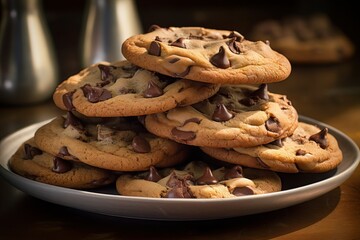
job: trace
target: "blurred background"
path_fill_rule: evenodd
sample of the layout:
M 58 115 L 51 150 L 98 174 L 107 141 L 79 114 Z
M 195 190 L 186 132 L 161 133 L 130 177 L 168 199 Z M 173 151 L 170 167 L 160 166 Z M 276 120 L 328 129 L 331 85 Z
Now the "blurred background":
M 192 0 L 172 1 L 172 2 L 161 0 L 136 0 L 134 1 L 142 30 L 146 32 L 153 23 L 164 27 L 173 26 L 201 26 L 209 28 L 215 28 L 232 30 L 236 30 L 246 36 L 255 24 L 263 20 L 270 19 L 277 19 L 293 14 L 302 14 L 307 15 L 320 12 L 327 14 L 334 23 L 358 45 L 360 41 L 359 26 L 359 16 L 358 9 L 350 4 L 346 4 L 341 1 L 311 0 L 313 1 L 288 1 L 285 5 L 283 1 L 266 1 L 262 0 L 252 1 L 206 1 L 200 0 L 196 1 Z M 83 31 L 83 25 L 86 18 L 86 7 L 90 0 L 65 0 L 59 1 L 47 0 L 43 0 L 42 5 L 47 23 L 52 37 L 59 66 L 59 81 L 63 80 L 73 74 L 77 73 L 81 68 L 80 51 L 81 39 Z M 108 28 L 113 27 L 110 22 Z M 123 22 L 122 25 L 130 24 Z

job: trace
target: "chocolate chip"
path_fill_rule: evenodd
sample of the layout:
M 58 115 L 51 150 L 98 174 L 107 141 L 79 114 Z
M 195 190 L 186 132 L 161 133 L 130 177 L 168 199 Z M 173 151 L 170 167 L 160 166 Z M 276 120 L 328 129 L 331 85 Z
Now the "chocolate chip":
M 72 103 L 72 97 L 74 93 L 74 91 L 70 92 L 68 92 L 63 95 L 62 98 L 64 105 L 66 109 L 66 110 L 70 111 L 75 110 L 75 108 Z
M 321 148 L 326 149 L 328 146 L 327 136 L 326 138 L 328 132 L 328 128 L 325 128 L 323 129 L 319 132 L 311 136 L 310 136 L 309 140 L 315 141 L 316 143 L 320 145 Z
M 215 66 L 219 68 L 225 69 L 230 67 L 231 65 L 229 59 L 227 57 L 223 46 L 222 45 L 219 49 L 219 52 L 214 55 L 210 58 L 210 62 Z
M 122 87 L 123 88 L 119 89 L 118 93 L 121 94 L 134 94 L 137 92 L 135 91 L 137 90 L 133 89 Z
M 163 95 L 163 90 L 153 81 L 151 79 L 148 83 L 147 88 L 143 93 L 143 96 L 146 98 L 150 98 L 157 97 Z
M 117 68 L 114 66 L 108 65 L 98 64 L 98 67 L 100 71 L 100 77 L 101 81 L 110 82 L 114 82 L 116 81 L 116 77 L 113 75 L 112 70 L 114 70 Z
M 67 112 L 67 115 L 65 120 L 63 124 L 63 127 L 66 128 L 70 125 L 77 129 L 82 131 L 83 129 L 84 131 L 84 127 L 80 120 L 77 118 L 75 116 L 72 112 Z
M 237 187 L 233 190 L 232 194 L 236 196 L 243 196 L 250 195 L 254 195 L 254 191 L 250 188 L 245 186 L 246 187 Z
M 165 198 L 191 198 L 191 194 L 188 190 L 187 188 L 181 187 L 176 187 L 171 189 L 166 193 Z
M 88 101 L 92 103 L 96 103 L 100 101 L 104 101 L 109 99 L 113 97 L 112 96 L 111 92 L 106 89 L 101 88 L 97 87 L 93 87 L 89 84 L 87 84 L 80 88 L 83 90 L 84 95 L 88 100 Z
M 236 165 L 231 168 L 227 168 L 225 171 L 223 179 L 226 180 L 235 178 L 239 178 L 243 177 L 242 172 L 242 167 L 238 165 Z
M 218 182 L 218 181 L 214 176 L 212 173 L 211 169 L 208 167 L 206 167 L 204 171 L 203 175 L 196 180 L 196 184 L 199 185 L 214 184 Z
M 165 185 L 173 189 L 169 190 L 165 196 L 167 198 L 191 198 L 192 196 L 188 189 L 189 183 L 192 179 L 191 175 L 185 176 L 184 178 L 180 178 L 173 172 L 170 176 L 166 184 Z
M 268 101 L 269 99 L 267 84 L 261 84 L 258 88 L 258 89 L 248 94 L 247 98 L 246 98 L 239 100 L 240 103 L 246 106 L 252 106 L 257 104 L 262 100 Z
M 222 36 L 225 38 L 235 38 L 236 41 L 241 42 L 244 40 L 244 36 L 239 33 L 235 31 L 233 31 L 227 36 Z
M 279 132 L 281 130 L 279 121 L 275 117 L 271 117 L 265 122 L 265 126 L 268 131 L 275 132 Z
M 296 150 L 296 154 L 295 152 L 296 156 L 304 156 L 307 152 L 305 150 L 300 149 Z
M 173 64 L 179 61 L 181 59 L 177 57 L 175 57 L 167 61 L 171 64 Z
M 155 167 L 151 166 L 150 166 L 148 175 L 145 178 L 145 180 L 152 181 L 152 182 L 156 182 L 160 180 L 161 179 L 162 179 L 161 175 L 158 172 Z
M 60 149 L 58 154 L 56 155 L 59 157 L 70 156 L 72 155 L 68 152 L 68 148 L 66 146 L 62 146 Z
M 239 47 L 236 42 L 236 38 L 233 38 L 226 43 L 228 46 L 230 51 L 234 53 L 235 54 L 240 54 L 240 52 L 241 52 Z
M 64 173 L 70 171 L 72 168 L 72 163 L 69 161 L 64 160 L 58 157 L 54 157 L 53 160 L 53 166 L 52 171 L 58 173 Z
M 186 46 L 184 42 L 185 39 L 181 37 L 182 38 L 178 38 L 177 40 L 170 44 L 170 46 L 176 46 L 174 47 L 185 48 L 186 50 Z
M 147 153 L 151 151 L 151 147 L 148 141 L 144 138 L 138 135 L 134 137 L 132 141 L 132 146 L 135 152 L 140 153 Z
M 181 126 L 185 126 L 187 123 L 191 123 L 191 122 L 195 123 L 200 124 L 201 120 L 201 119 L 195 117 L 193 118 L 192 118 L 185 120 L 184 124 Z
M 188 75 L 191 69 L 191 66 L 188 66 L 185 71 L 184 71 L 180 73 L 174 73 L 174 77 L 183 78 L 187 75 Z
M 176 139 L 183 141 L 188 141 L 192 140 L 196 138 L 196 134 L 194 132 L 190 131 L 184 131 L 180 130 L 175 127 L 171 130 L 171 135 Z
M 261 168 L 266 169 L 270 169 L 270 167 L 258 157 L 255 158 L 255 159 Z
M 156 56 L 160 56 L 161 54 L 161 46 L 159 42 L 157 41 L 152 41 L 148 50 L 148 54 Z
M 214 121 L 221 122 L 227 121 L 233 118 L 234 116 L 234 114 L 230 113 L 227 109 L 224 104 L 217 104 L 217 105 L 212 116 L 212 118 Z
M 155 25 L 151 25 L 148 30 L 148 34 L 150 32 L 152 32 L 162 27 L 159 26 L 154 24 Z
M 267 144 L 271 145 L 274 145 L 280 147 L 282 147 L 284 145 L 282 139 L 277 139 L 273 141 Z
M 25 156 L 22 158 L 25 160 L 29 160 L 33 159 L 33 157 L 37 155 L 41 155 L 43 153 L 42 150 L 41 150 L 26 143 L 25 145 L 24 143 L 24 152 Z

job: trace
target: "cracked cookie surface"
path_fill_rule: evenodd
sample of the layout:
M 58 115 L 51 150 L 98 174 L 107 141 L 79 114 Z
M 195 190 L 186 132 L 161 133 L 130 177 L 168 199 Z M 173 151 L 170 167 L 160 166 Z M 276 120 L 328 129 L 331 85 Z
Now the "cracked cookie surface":
M 226 84 L 235 84 L 246 83 L 250 84 L 276 82 L 281 81 L 287 78 L 291 71 L 291 67 L 289 62 L 286 57 L 273 50 L 265 43 L 261 41 L 254 42 L 246 40 L 241 34 L 235 31 L 220 30 L 197 27 L 176 27 L 162 28 L 154 25 L 151 31 L 145 34 L 136 35 L 126 40 L 122 46 L 122 52 L 126 59 L 135 64 L 147 69 L 167 75 L 176 77 L 180 76 L 189 79 L 202 82 Z
M 149 115 L 145 117 L 145 127 L 151 132 L 159 136 L 171 139 L 180 143 L 197 146 L 218 147 L 249 147 L 271 142 L 275 140 L 292 134 L 297 125 L 298 119 L 297 112 L 285 95 L 274 94 L 268 92 L 266 83 L 257 87 L 249 85 L 223 85 L 218 92 L 212 97 L 194 105 L 180 108 L 176 108 L 163 113 Z
M 207 154 L 217 159 L 231 163 L 254 168 L 266 169 L 274 171 L 291 173 L 302 172 L 308 172 L 317 173 L 329 171 L 337 167 L 342 162 L 342 152 L 338 145 L 337 140 L 330 134 L 326 128 L 320 129 L 317 127 L 303 122 L 299 122 L 298 126 L 292 135 L 269 144 L 248 148 L 200 148 Z
M 136 116 L 166 111 L 177 106 L 186 106 L 200 101 L 209 97 L 217 92 L 220 85 L 201 83 L 181 78 L 174 78 L 149 71 L 136 66 L 125 60 L 112 63 L 104 62 L 93 65 L 72 76 L 60 84 L 53 95 L 53 100 L 58 107 L 64 110 L 72 111 L 74 110 L 86 116 L 95 117 Z
M 189 147 L 169 140 L 158 137 L 146 131 L 141 124 L 137 122 L 137 118 L 102 118 L 95 121 L 93 118 L 82 118 L 81 121 L 70 112 L 68 112 L 66 117 L 59 116 L 47 124 L 41 127 L 35 132 L 34 139 L 39 148 L 56 156 L 60 156 L 65 159 L 76 160 L 83 162 L 89 165 L 105 169 L 117 171 L 136 171 L 145 170 L 152 166 L 164 167 L 171 166 L 184 160 L 187 155 Z
M 90 166 L 77 161 L 73 161 L 65 160 L 59 157 L 54 156 L 39 149 L 32 138 L 22 144 L 14 155 L 10 158 L 9 165 L 10 169 L 16 173 L 22 176 L 36 181 L 49 184 L 68 188 L 81 189 L 91 189 L 107 185 L 114 182 L 116 180 L 116 176 L 109 171 Z
M 272 192 L 281 191 L 281 180 L 278 175 L 274 172 L 256 169 L 246 168 L 236 165 L 229 167 L 222 167 L 210 168 L 205 162 L 199 161 L 192 161 L 181 169 L 175 169 L 171 168 L 159 170 L 152 168 L 148 171 L 135 174 L 124 174 L 117 178 L 116 185 L 117 190 L 121 195 L 130 196 L 164 198 L 230 198 L 239 197 L 247 195 L 252 195 L 263 194 Z

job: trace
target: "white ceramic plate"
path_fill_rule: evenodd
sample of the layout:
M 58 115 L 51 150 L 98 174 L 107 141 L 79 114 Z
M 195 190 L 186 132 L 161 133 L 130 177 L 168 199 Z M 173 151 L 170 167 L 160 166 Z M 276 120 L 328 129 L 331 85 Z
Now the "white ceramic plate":
M 41 122 L 27 127 L 12 134 L 1 141 L 0 146 L 0 174 L 14 186 L 22 191 L 40 199 L 54 203 L 90 212 L 120 217 L 165 220 L 195 220 L 216 219 L 247 215 L 265 212 L 287 207 L 313 199 L 326 193 L 342 184 L 345 180 L 349 178 L 358 165 L 360 160 L 358 147 L 351 139 L 337 129 L 307 117 L 300 117 L 302 121 L 329 128 L 329 130 L 337 139 L 344 155 L 344 160 L 335 170 L 321 174 L 280 174 L 285 189 L 280 192 L 258 195 L 247 196 L 230 199 L 160 199 L 137 197 L 128 197 L 118 195 L 113 187 L 102 188 L 95 191 L 82 191 L 53 186 L 27 179 L 11 172 L 8 167 L 8 160 L 21 144 L 32 136 L 37 129 L 48 121 Z

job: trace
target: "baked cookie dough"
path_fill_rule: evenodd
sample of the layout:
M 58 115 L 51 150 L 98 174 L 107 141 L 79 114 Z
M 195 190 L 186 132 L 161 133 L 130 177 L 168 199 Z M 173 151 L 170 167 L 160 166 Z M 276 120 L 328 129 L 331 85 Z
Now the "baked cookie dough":
M 330 21 L 328 17 L 322 14 L 305 17 L 295 16 L 280 20 L 270 20 L 264 21 L 256 25 L 253 30 L 252 37 L 253 39 L 270 41 L 270 46 L 274 49 L 285 55 L 291 62 L 302 63 L 325 63 L 338 62 L 351 57 L 354 53 L 354 46 L 348 37 Z
M 176 27 L 162 28 L 158 26 L 153 26 L 149 33 L 132 36 L 125 41 L 122 46 L 122 53 L 127 60 L 141 67 L 170 76 L 177 77 L 182 77 L 201 82 L 227 84 L 235 84 L 246 83 L 250 84 L 276 82 L 281 81 L 287 78 L 291 71 L 291 67 L 289 62 L 286 57 L 271 49 L 269 45 L 262 41 L 258 41 L 254 42 L 246 40 L 241 34 L 235 31 L 220 30 L 197 27 Z
M 125 60 L 113 63 L 104 62 L 93 65 L 72 76 L 60 84 L 53 95 L 53 99 L 56 105 L 63 110 L 72 111 L 74 110 L 86 116 L 95 117 L 139 116 L 140 115 L 162 112 L 176 107 L 189 105 L 205 99 L 216 93 L 220 85 L 201 83 L 181 78 L 174 78 L 146 70 L 136 66 Z
M 89 165 L 105 169 L 117 171 L 137 171 L 146 170 L 151 166 L 168 167 L 183 161 L 187 155 L 189 147 L 166 139 L 161 138 L 147 132 L 140 123 L 137 122 L 137 118 L 111 118 L 99 119 L 97 123 L 87 123 L 85 117 L 81 121 L 69 111 L 65 117 L 59 116 L 47 124 L 39 128 L 35 133 L 34 138 L 36 143 L 39 148 L 53 155 L 62 157 L 65 159 L 80 161 Z M 95 121 L 93 118 L 88 121 Z
M 248 148 L 211 148 L 203 147 L 200 149 L 207 154 L 219 160 L 225 161 L 234 164 L 238 164 L 252 168 L 265 169 L 280 172 L 291 173 L 304 172 L 319 173 L 328 171 L 337 167 L 342 162 L 342 152 L 338 145 L 337 140 L 328 132 L 327 128 L 320 129 L 317 127 L 303 122 L 299 122 L 298 127 L 291 136 L 277 140 L 271 143 L 264 145 Z
M 250 147 L 268 143 L 280 138 L 291 135 L 297 126 L 298 118 L 297 112 L 285 95 L 281 95 L 268 92 L 266 83 L 259 86 L 245 85 L 223 85 L 216 95 L 199 103 L 190 106 L 173 109 L 163 113 L 149 115 L 145 117 L 145 126 L 148 130 L 156 135 L 189 145 L 212 147 Z
M 281 191 L 281 180 L 278 175 L 274 172 L 263 170 L 247 168 L 243 168 L 239 165 L 235 165 L 227 168 L 223 167 L 215 168 L 211 169 L 205 162 L 199 161 L 191 161 L 182 170 L 170 169 L 157 170 L 154 166 L 147 171 L 136 174 L 124 174 L 117 178 L 116 185 L 117 190 L 121 195 L 130 196 L 162 198 L 230 198 L 239 197 L 247 195 L 263 194 L 272 192 Z
M 115 175 L 109 171 L 86 165 L 80 162 L 76 162 L 62 159 L 61 157 L 54 156 L 43 151 L 38 148 L 33 139 L 31 139 L 22 144 L 9 161 L 9 166 L 12 171 L 24 177 L 40 182 L 63 187 L 78 189 L 91 189 L 107 185 L 113 183 L 116 179 L 116 175 Z

